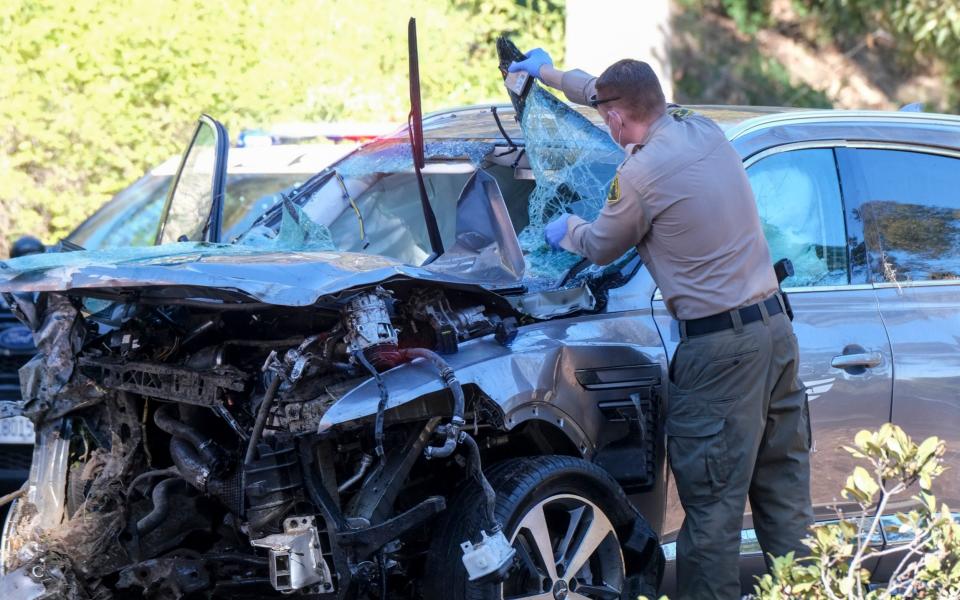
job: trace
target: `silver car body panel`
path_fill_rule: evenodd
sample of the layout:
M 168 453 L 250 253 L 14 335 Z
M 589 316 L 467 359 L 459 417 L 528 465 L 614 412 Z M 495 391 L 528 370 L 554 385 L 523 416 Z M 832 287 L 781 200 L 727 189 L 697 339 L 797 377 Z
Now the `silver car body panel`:
M 893 387 L 893 406 L 890 420 L 899 425 L 916 440 L 935 435 L 946 442 L 947 452 L 943 459 L 947 465 L 960 465 L 960 352 L 960 296 L 957 281 L 952 286 L 934 285 L 878 286 L 879 309 L 886 326 L 893 352 L 896 376 Z M 934 489 L 938 500 L 952 506 L 960 504 L 960 472 L 955 468 L 948 468 L 936 481 Z

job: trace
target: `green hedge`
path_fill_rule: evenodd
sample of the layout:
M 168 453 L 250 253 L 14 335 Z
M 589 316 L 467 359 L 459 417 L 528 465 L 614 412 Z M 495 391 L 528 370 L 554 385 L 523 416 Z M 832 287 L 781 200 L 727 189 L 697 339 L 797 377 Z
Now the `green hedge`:
M 10 240 L 29 232 L 49 242 L 58 240 L 103 202 L 154 165 L 181 151 L 200 111 L 220 118 L 232 132 L 285 120 L 338 120 L 404 121 L 408 109 L 406 42 L 407 18 L 418 17 L 424 105 L 427 110 L 493 99 L 505 100 L 496 66 L 494 40 L 502 31 L 511 34 L 521 47 L 543 45 L 561 61 L 564 37 L 562 0 L 283 0 L 4 0 L 0 5 L 0 256 L 5 256 Z

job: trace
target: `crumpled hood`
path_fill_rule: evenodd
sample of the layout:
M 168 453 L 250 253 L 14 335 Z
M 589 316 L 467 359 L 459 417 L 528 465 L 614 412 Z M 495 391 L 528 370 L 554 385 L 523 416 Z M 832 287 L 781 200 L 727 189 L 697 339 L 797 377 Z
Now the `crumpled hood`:
M 307 306 L 315 303 L 323 296 L 356 287 L 379 284 L 392 279 L 411 279 L 469 288 L 479 292 L 486 292 L 477 282 L 404 264 L 386 257 L 335 251 L 276 251 L 238 245 L 185 242 L 148 247 L 124 248 L 101 251 L 83 251 L 35 255 L 0 262 L 0 292 L 90 292 L 99 294 L 137 289 L 140 296 L 159 299 L 198 298 L 244 301 L 252 300 L 279 306 Z

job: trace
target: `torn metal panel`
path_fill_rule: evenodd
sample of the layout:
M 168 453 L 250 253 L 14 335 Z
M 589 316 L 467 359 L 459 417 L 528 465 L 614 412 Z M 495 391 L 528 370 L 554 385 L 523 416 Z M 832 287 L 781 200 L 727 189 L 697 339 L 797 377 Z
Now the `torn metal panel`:
M 448 273 L 438 273 L 422 267 L 413 267 L 385 257 L 351 253 L 329 252 L 265 252 L 237 246 L 220 246 L 183 243 L 178 254 L 168 247 L 162 260 L 153 252 L 160 247 L 142 249 L 143 256 L 131 258 L 137 252 L 125 252 L 122 258 L 99 252 L 75 252 L 59 255 L 43 255 L 59 258 L 65 265 L 55 267 L 57 260 L 40 264 L 20 262 L 33 256 L 6 262 L 7 270 L 0 270 L 0 289 L 23 291 L 117 292 L 136 289 L 141 299 L 158 301 L 191 298 L 204 298 L 235 301 L 258 301 L 280 306 L 311 306 L 325 296 L 353 288 L 382 284 L 392 280 L 406 279 L 469 288 L 487 296 L 494 303 L 503 302 L 471 280 Z M 218 303 L 210 302 L 211 309 Z
M 456 236 L 454 245 L 429 266 L 433 270 L 455 274 L 482 281 L 497 282 L 499 286 L 515 286 L 523 280 L 525 266 L 524 258 L 511 222 L 506 203 L 495 179 L 482 170 L 473 174 L 458 199 L 456 222 Z
M 43 362 L 42 368 L 29 369 L 37 373 L 37 378 L 22 379 L 22 396 L 26 404 L 33 402 L 49 405 L 67 384 L 73 374 L 76 363 L 76 356 L 80 350 L 82 342 L 82 332 L 77 319 L 78 312 L 69 299 L 64 294 L 50 294 L 46 299 L 46 308 L 41 326 L 34 334 L 34 341 Z
M 613 323 L 601 316 L 544 322 L 523 327 L 509 348 L 496 343 L 490 335 L 463 343 L 457 353 L 445 357 L 464 386 L 474 386 L 488 396 L 505 415 L 513 415 L 505 423 L 508 430 L 527 420 L 553 414 L 564 421 L 565 433 L 588 454 L 593 452 L 600 429 L 599 412 L 595 404 L 584 403 L 583 390 L 573 375 L 572 366 L 652 364 L 658 362 L 662 347 L 658 332 L 645 323 L 626 317 Z M 443 389 L 432 368 L 423 361 L 415 361 L 384 372 L 381 379 L 390 394 L 385 410 L 402 412 Z M 375 415 L 380 397 L 375 382 L 369 380 L 347 393 L 329 408 L 320 421 L 318 432 L 328 434 L 340 430 L 351 430 L 366 426 L 366 420 Z
M 42 419 L 54 419 L 76 409 L 95 404 L 103 399 L 105 391 L 85 376 L 75 373 L 77 357 L 82 345 L 84 333 L 79 318 L 79 312 L 65 294 L 54 293 L 46 295 L 43 300 L 45 311 L 39 328 L 34 333 L 34 341 L 39 353 L 19 370 L 23 408 L 23 414 L 39 425 Z
M 518 311 L 538 319 L 549 319 L 584 311 L 592 311 L 596 306 L 596 300 L 588 286 L 585 286 L 531 293 L 520 296 L 514 296 L 509 299 L 511 303 Z
M 141 437 L 136 413 L 128 399 L 121 397 L 100 406 L 110 442 L 110 449 L 95 449 L 96 465 L 77 507 L 68 510 L 66 483 L 71 430 L 67 422 L 47 425 L 40 432 L 26 498 L 18 502 L 15 516 L 17 534 L 4 541 L 4 569 L 8 572 L 24 565 L 32 575 L 39 573 L 48 592 L 55 590 L 71 590 L 53 597 L 85 598 L 84 585 L 79 583 L 79 578 L 87 579 L 111 573 L 130 559 L 118 536 L 126 527 L 128 510 L 122 483 L 134 466 Z

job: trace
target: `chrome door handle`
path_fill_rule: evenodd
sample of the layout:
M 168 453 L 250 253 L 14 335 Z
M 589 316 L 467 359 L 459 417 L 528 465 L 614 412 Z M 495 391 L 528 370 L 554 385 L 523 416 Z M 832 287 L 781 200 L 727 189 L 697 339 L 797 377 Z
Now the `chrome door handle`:
M 864 352 L 866 353 L 847 354 L 839 355 L 832 358 L 831 367 L 842 369 L 846 369 L 859 367 L 870 368 L 880 365 L 882 361 L 882 355 L 878 352 Z

